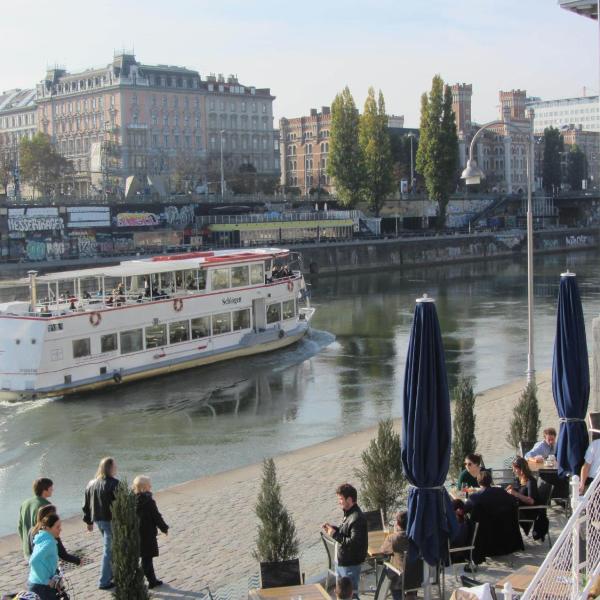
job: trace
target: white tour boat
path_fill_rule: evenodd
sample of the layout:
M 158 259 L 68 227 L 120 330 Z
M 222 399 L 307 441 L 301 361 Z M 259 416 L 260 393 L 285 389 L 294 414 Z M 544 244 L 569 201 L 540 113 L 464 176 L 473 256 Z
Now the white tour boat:
M 294 258 L 287 249 L 266 248 L 199 252 L 126 261 L 118 265 L 39 275 L 34 271 L 29 272 L 30 301 L 17 301 L 0 304 L 0 398 L 12 400 L 61 395 L 91 390 L 219 361 L 280 349 L 301 339 L 307 331 L 314 309 L 310 307 L 302 271 L 282 267 Z

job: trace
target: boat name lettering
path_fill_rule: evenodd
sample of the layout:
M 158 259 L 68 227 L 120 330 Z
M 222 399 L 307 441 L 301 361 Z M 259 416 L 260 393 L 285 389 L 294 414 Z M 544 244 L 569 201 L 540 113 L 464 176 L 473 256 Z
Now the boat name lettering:
M 241 303 L 242 298 L 240 297 L 227 297 L 222 299 L 222 303 L 225 305 L 236 304 Z

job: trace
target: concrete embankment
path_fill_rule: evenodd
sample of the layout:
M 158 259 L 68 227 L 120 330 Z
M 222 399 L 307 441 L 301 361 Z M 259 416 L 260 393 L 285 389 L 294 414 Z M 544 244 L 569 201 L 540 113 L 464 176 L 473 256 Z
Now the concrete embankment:
M 168 488 L 156 494 L 157 503 L 165 519 L 171 527 L 168 537 L 160 536 L 160 556 L 155 562 L 157 574 L 166 584 L 162 589 L 153 591 L 154 598 L 200 598 L 198 591 L 205 585 L 220 589 L 236 582 L 241 586 L 230 597 L 246 597 L 240 591 L 249 578 L 256 575 L 258 567 L 252 556 L 256 534 L 256 517 L 253 510 L 260 483 L 261 465 L 255 464 Z M 360 464 L 360 455 L 375 434 L 375 429 L 371 428 L 282 455 L 276 459 L 284 501 L 296 523 L 300 544 L 302 570 L 310 577 L 324 570 L 325 556 L 319 538 L 319 527 L 324 521 L 338 522 L 340 518 L 335 496 L 335 486 L 344 481 L 355 481 L 355 470 Z M 476 400 L 478 450 L 482 453 L 489 467 L 499 465 L 511 452 L 505 438 L 512 410 L 525 384 L 521 379 L 482 393 Z M 64 521 L 62 540 L 69 551 L 82 551 L 96 562 L 70 572 L 69 576 L 75 591 L 74 597 L 90 599 L 105 598 L 107 594 L 96 589 L 101 553 L 100 536 L 96 531 L 88 534 L 78 515 Z M 22 589 L 27 576 L 27 569 L 20 550 L 20 542 L 15 534 L 0 539 L 0 592 Z M 559 425 L 552 399 L 550 372 L 538 373 L 538 395 L 543 426 Z M 122 473 L 131 481 L 133 473 Z M 23 490 L 24 498 L 29 490 Z
M 446 236 L 419 237 L 376 240 L 359 240 L 346 243 L 326 244 L 308 244 L 293 247 L 303 255 L 305 269 L 313 274 L 324 275 L 345 272 L 356 272 L 381 268 L 411 267 L 501 258 L 525 254 L 527 242 L 525 232 L 517 230 L 508 232 L 484 233 Z M 536 231 L 534 237 L 534 250 L 535 254 L 594 248 L 600 244 L 600 231 L 596 228 L 570 229 Z

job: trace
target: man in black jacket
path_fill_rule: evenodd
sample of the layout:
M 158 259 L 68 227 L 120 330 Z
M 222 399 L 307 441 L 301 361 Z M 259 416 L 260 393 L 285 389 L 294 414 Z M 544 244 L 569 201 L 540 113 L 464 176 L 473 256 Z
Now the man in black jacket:
M 346 483 L 339 486 L 336 491 L 338 502 L 344 513 L 344 517 L 341 524 L 337 526 L 326 523 L 322 526 L 325 533 L 334 539 L 338 544 L 336 572 L 338 578 L 347 577 L 351 579 L 356 599 L 358 594 L 361 566 L 367 557 L 368 539 L 367 521 L 357 503 L 357 490 L 351 485 Z
M 100 462 L 95 479 L 91 480 L 86 487 L 83 508 L 83 519 L 87 526 L 88 531 L 92 532 L 95 522 L 103 537 L 103 551 L 101 573 L 98 585 L 99 589 L 110 589 L 114 587 L 112 569 L 112 515 L 111 508 L 119 483 L 115 477 L 117 472 L 117 466 L 115 460 L 111 457 L 105 457 Z

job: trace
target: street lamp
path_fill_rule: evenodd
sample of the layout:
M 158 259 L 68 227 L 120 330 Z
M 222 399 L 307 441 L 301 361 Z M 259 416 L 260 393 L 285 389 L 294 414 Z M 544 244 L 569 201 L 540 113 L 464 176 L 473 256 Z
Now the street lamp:
M 485 130 L 493 127 L 504 126 L 515 133 L 527 135 L 528 139 L 526 146 L 527 180 L 527 263 L 528 285 L 528 346 L 527 369 L 526 374 L 528 383 L 535 384 L 534 347 L 534 336 L 533 313 L 534 308 L 533 285 L 533 213 L 532 208 L 533 168 L 532 159 L 534 138 L 532 128 L 524 129 L 508 121 L 498 120 L 482 125 L 472 138 L 469 151 L 469 159 L 461 177 L 467 185 L 478 184 L 485 175 L 474 158 L 474 150 L 476 141 Z M 505 160 L 510 160 L 510 157 L 505 157 Z
M 410 140 L 410 178 L 411 176 L 410 183 L 410 191 L 412 195 L 414 192 L 414 176 L 413 153 L 413 138 L 415 137 L 413 133 L 409 133 L 408 136 Z
M 224 174 L 223 155 L 223 151 L 224 137 L 225 130 L 220 130 L 220 163 L 221 185 L 221 198 L 224 202 Z

